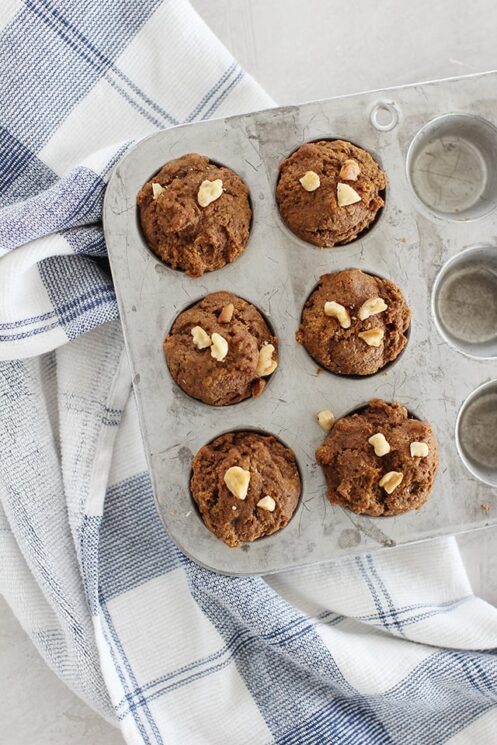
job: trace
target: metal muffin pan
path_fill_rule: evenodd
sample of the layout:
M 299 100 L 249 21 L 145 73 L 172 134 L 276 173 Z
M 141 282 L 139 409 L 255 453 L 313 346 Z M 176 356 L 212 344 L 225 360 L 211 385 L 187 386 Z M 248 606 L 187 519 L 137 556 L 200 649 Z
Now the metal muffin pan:
M 227 574 L 259 574 L 497 523 L 497 381 L 497 291 L 497 73 L 491 73 L 361 94 L 171 128 L 139 141 L 118 164 L 107 189 L 104 211 L 105 232 L 134 383 L 144 441 L 158 509 L 168 533 L 186 554 L 207 568 Z M 328 407 L 340 418 L 376 397 L 401 401 L 414 415 L 431 421 L 440 443 L 440 467 L 429 501 L 421 510 L 396 517 L 376 518 L 358 515 L 327 502 L 325 478 L 313 454 L 325 435 L 315 420 L 317 412 Z M 244 255 L 226 268 L 193 279 L 164 265 L 146 246 L 139 229 L 135 199 L 139 189 L 164 163 L 187 152 L 198 152 L 237 171 L 249 187 L 253 209 L 252 231 Z M 287 527 L 278 533 L 232 550 L 205 528 L 189 492 L 192 457 L 200 447 L 218 435 L 239 428 L 272 433 L 295 451 L 302 477 L 301 504 Z M 172 379 L 164 360 L 162 342 L 177 315 L 205 294 L 227 289 L 250 301 L 266 315 L 280 341 L 280 365 L 260 398 L 225 407 L 210 407 L 185 395 Z M 392 279 L 403 291 L 413 314 L 408 345 L 397 361 L 378 374 L 361 379 L 336 376 L 320 369 L 294 337 L 304 304 L 322 274 L 354 267 Z M 346 138 L 371 152 L 388 176 L 385 208 L 373 228 L 349 245 L 321 250 L 295 237 L 282 222 L 274 199 L 279 163 L 305 141 Z

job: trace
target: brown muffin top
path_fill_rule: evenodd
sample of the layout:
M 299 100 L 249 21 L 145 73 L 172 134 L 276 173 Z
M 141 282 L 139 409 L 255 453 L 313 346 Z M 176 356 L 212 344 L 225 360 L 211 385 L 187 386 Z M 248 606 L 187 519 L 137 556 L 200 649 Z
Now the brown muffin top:
M 216 270 L 233 261 L 242 253 L 248 240 L 251 217 L 248 189 L 240 177 L 230 169 L 211 163 L 207 157 L 193 153 L 182 156 L 165 164 L 158 173 L 143 186 L 137 196 L 140 221 L 145 240 L 153 252 L 174 269 L 181 269 L 193 277 L 200 277 L 204 272 Z M 199 202 L 199 190 L 204 181 L 214 182 L 218 180 L 222 182 L 220 196 L 203 207 Z
M 304 144 L 280 164 L 280 176 L 276 191 L 277 201 L 282 218 L 291 230 L 303 240 L 322 247 L 329 247 L 350 242 L 372 223 L 384 202 L 380 193 L 386 188 L 386 175 L 368 152 L 346 141 L 336 140 Z M 339 206 L 337 188 L 339 183 L 344 184 L 347 190 L 352 187 L 360 199 L 354 203 L 343 206 Z M 308 192 L 299 180 L 309 171 L 316 173 L 320 182 L 318 188 Z M 352 170 L 342 171 L 344 164 L 352 159 L 356 165 Z M 356 179 L 350 178 L 358 172 Z
M 424 504 L 432 487 L 439 461 L 438 445 L 430 424 L 410 417 L 406 409 L 399 403 L 388 403 L 375 398 L 361 411 L 338 420 L 316 452 L 317 461 L 324 469 L 328 487 L 327 495 L 330 502 L 342 505 L 358 514 L 379 515 L 394 515 L 418 508 Z M 376 447 L 367 440 L 377 434 L 383 435 L 390 449 L 385 455 L 376 455 Z M 411 451 L 412 443 L 422 443 L 421 451 L 426 455 L 413 455 Z M 387 476 L 387 483 L 380 485 L 382 478 Z M 397 486 L 398 474 L 403 476 Z M 377 447 L 382 445 L 381 437 Z
M 269 377 L 268 370 L 276 366 L 278 359 L 278 340 L 272 334 L 261 314 L 253 305 L 229 292 L 219 291 L 208 295 L 179 315 L 164 342 L 164 350 L 169 369 L 176 382 L 187 394 L 208 404 L 218 406 L 239 402 L 251 396 L 257 396 L 261 394 Z M 212 356 L 213 344 L 199 348 L 195 343 L 191 330 L 201 328 L 212 343 L 213 335 L 218 334 L 227 342 L 227 355 L 220 361 Z M 271 363 L 269 368 L 261 369 L 261 351 L 264 347 Z
M 234 547 L 277 532 L 287 524 L 297 507 L 301 489 L 300 478 L 293 451 L 286 447 L 273 436 L 261 435 L 251 432 L 233 432 L 218 437 L 200 449 L 193 460 L 193 473 L 191 481 L 191 491 L 206 527 L 229 546 Z M 246 498 L 238 498 L 228 487 L 225 477 L 230 468 L 241 468 L 250 474 Z
M 365 273 L 358 269 L 350 269 L 321 276 L 318 286 L 306 301 L 297 335 L 297 339 L 317 362 L 333 373 L 364 375 L 373 374 L 398 357 L 408 341 L 406 335 L 410 320 L 410 311 L 399 288 L 393 282 Z M 332 302 L 344 308 L 349 318 L 348 322 L 331 315 L 327 315 L 326 304 Z M 378 311 L 361 320 L 366 311 L 360 311 L 366 302 L 376 298 L 384 302 L 376 306 Z M 369 309 L 374 312 L 375 306 Z

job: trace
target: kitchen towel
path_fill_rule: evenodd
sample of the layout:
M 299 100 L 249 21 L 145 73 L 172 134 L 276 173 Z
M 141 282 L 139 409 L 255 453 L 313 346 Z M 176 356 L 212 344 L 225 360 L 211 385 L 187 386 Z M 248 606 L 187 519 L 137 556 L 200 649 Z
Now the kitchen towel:
M 473 595 L 454 539 L 444 539 L 260 578 L 231 578 L 206 571 L 182 555 L 164 531 L 153 503 L 101 224 L 103 194 L 111 169 L 134 140 L 167 126 L 266 107 L 272 102 L 231 57 L 185 0 L 24 0 L 7 1 L 0 9 L 1 160 L 0 263 L 0 579 L 3 594 L 48 664 L 75 692 L 121 730 L 127 743 L 191 745 L 340 744 L 416 744 L 496 742 L 497 610 Z

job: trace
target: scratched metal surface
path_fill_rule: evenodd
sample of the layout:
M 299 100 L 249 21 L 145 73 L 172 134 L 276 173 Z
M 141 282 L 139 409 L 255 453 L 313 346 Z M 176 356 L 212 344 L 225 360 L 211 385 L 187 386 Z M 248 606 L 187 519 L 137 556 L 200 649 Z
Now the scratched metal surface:
M 459 252 L 472 246 L 484 246 L 468 271 L 494 273 L 497 235 L 494 184 L 485 159 L 474 155 L 483 147 L 489 160 L 497 158 L 497 139 L 481 120 L 497 125 L 495 98 L 496 72 L 481 75 L 373 92 L 173 128 L 140 141 L 118 165 L 107 190 L 104 212 L 105 232 L 133 376 L 144 441 L 159 512 L 169 534 L 186 554 L 208 568 L 231 574 L 257 574 L 380 548 L 497 523 L 495 516 L 480 507 L 497 494 L 496 463 L 486 463 L 490 484 L 470 473 L 461 460 L 455 440 L 456 419 L 462 404 L 479 386 L 497 377 L 496 359 L 470 357 L 441 336 L 432 311 L 432 289 L 439 270 Z M 324 434 L 315 421 L 315 412 L 328 407 L 340 418 L 373 397 L 402 401 L 415 415 L 432 421 L 440 443 L 441 465 L 429 502 L 419 511 L 392 518 L 367 518 L 329 504 L 325 497 L 325 481 L 313 455 Z M 244 255 L 232 265 L 194 280 L 163 265 L 146 247 L 138 229 L 135 196 L 141 185 L 169 160 L 191 150 L 202 153 L 238 172 L 250 188 L 254 214 L 250 240 Z M 246 428 L 271 432 L 295 451 L 302 474 L 302 497 L 294 518 L 283 531 L 233 551 L 205 529 L 191 498 L 188 486 L 193 453 L 223 431 Z M 210 291 L 228 289 L 250 300 L 267 315 L 280 339 L 280 365 L 261 398 L 222 408 L 209 407 L 186 396 L 173 382 L 163 359 L 162 341 L 177 314 Z M 355 267 L 390 278 L 403 289 L 413 314 L 409 343 L 399 360 L 383 372 L 361 380 L 317 373 L 317 366 L 294 338 L 303 304 L 322 273 Z M 274 199 L 278 163 L 304 141 L 320 138 L 346 138 L 373 152 L 390 178 L 384 211 L 374 228 L 349 246 L 321 250 L 299 240 L 281 223 Z M 448 159 L 443 174 L 422 166 L 408 177 L 407 157 L 410 143 L 429 121 L 456 112 L 480 117 L 455 123 L 468 141 L 463 173 L 450 160 L 452 123 L 442 120 L 441 142 Z M 478 308 L 472 305 L 469 317 L 476 321 L 462 331 L 471 352 L 495 358 L 495 340 L 490 329 L 478 338 Z M 386 101 L 399 118 L 391 130 L 379 130 L 370 119 L 378 103 Z M 411 181 L 437 202 L 429 210 L 413 192 Z M 459 203 L 463 211 L 449 219 L 439 214 Z M 470 196 L 481 192 L 474 207 Z

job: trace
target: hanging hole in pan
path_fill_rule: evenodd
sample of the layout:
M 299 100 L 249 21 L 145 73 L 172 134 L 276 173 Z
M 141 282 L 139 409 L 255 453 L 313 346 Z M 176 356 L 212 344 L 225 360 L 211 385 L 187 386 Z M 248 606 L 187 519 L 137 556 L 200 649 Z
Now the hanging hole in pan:
M 396 104 L 392 101 L 380 101 L 372 108 L 370 115 L 370 120 L 373 126 L 379 131 L 390 131 L 399 123 L 399 110 Z
M 462 251 L 447 262 L 442 268 L 435 281 L 432 298 L 432 306 L 435 322 L 442 337 L 452 346 L 467 356 L 480 359 L 497 359 L 497 248 L 492 246 L 475 246 Z
M 453 113 L 436 118 L 424 126 L 415 136 L 409 148 L 407 159 L 407 175 L 414 192 L 423 204 L 437 217 L 459 221 L 466 221 L 481 218 L 497 206 L 497 171 L 495 167 L 497 156 L 497 129 L 489 122 L 474 115 Z
M 456 425 L 456 443 L 459 454 L 463 463 L 473 476 L 484 483 L 497 488 L 497 380 L 492 380 L 479 387 L 470 394 L 463 404 L 458 415 Z

